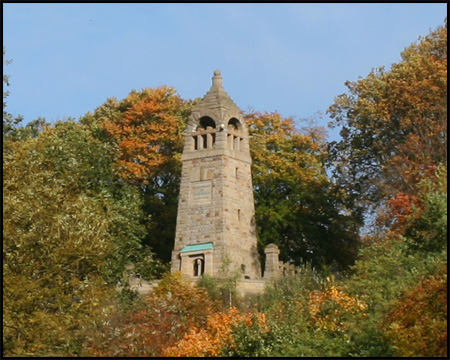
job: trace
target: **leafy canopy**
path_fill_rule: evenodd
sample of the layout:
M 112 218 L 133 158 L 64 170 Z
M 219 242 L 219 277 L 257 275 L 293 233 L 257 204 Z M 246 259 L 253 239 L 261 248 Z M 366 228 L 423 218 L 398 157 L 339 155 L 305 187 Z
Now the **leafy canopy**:
M 85 335 L 93 319 L 100 319 L 109 312 L 109 307 L 127 264 L 145 256 L 146 250 L 139 244 L 144 232 L 139 196 L 131 187 L 113 173 L 113 165 L 116 161 L 117 149 L 95 139 L 88 128 L 71 121 L 47 128 L 36 137 L 21 141 L 9 140 L 3 154 L 3 266 L 4 350 L 6 354 L 18 356 L 55 356 L 79 353 Z
M 312 263 L 317 266 L 331 265 L 341 269 L 351 264 L 357 252 L 358 240 L 357 230 L 359 226 L 357 219 L 345 205 L 345 196 L 332 183 L 327 176 L 323 163 L 326 153 L 324 149 L 324 140 L 317 128 L 311 128 L 305 135 L 298 131 L 291 118 L 283 118 L 277 113 L 254 113 L 246 114 L 246 121 L 250 130 L 251 139 L 250 148 L 253 161 L 252 172 L 260 250 L 270 243 L 275 243 L 280 247 L 282 259 L 299 264 L 303 262 Z
M 447 160 L 447 22 L 404 50 L 402 54 L 402 61 L 393 65 L 389 71 L 381 67 L 372 71 L 366 78 L 360 78 L 357 82 L 346 81 L 350 93 L 339 95 L 327 111 L 333 120 L 332 125 L 342 127 L 341 133 L 342 140 L 330 143 L 330 164 L 334 166 L 334 173 L 338 182 L 351 196 L 352 201 L 366 208 L 370 205 L 367 201 L 377 205 L 399 192 L 412 196 L 417 191 L 416 186 L 421 178 L 434 171 L 438 164 Z

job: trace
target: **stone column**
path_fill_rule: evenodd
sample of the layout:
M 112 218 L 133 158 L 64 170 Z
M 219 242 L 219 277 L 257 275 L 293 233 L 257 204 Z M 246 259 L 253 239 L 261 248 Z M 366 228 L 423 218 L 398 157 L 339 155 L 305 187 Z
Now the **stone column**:
M 195 140 L 193 136 L 188 135 L 188 136 L 185 137 L 185 149 L 188 151 L 193 151 L 195 148 Z
M 234 148 L 234 136 L 229 134 L 228 137 L 228 149 L 233 150 Z
M 213 147 L 213 135 L 210 133 L 208 133 L 207 136 L 207 143 L 206 147 L 209 149 L 212 149 Z
M 193 275 L 193 263 L 192 261 L 186 253 L 181 253 L 181 270 L 180 268 L 181 273 L 182 273 L 190 277 L 194 276 Z
M 197 150 L 200 150 L 204 148 L 203 136 L 201 135 L 197 135 Z
M 215 149 L 226 149 L 227 147 L 227 134 L 225 131 L 221 130 L 218 132 L 216 132 Z
M 204 265 L 205 263 L 204 273 L 209 275 L 212 276 L 213 276 L 213 251 L 211 250 L 205 250 L 204 255 Z
M 278 278 L 280 274 L 279 273 L 279 255 L 280 251 L 276 245 L 272 243 L 266 246 L 265 251 L 266 258 L 265 261 L 265 269 L 263 278 L 266 279 L 271 279 Z
M 179 251 L 172 250 L 172 259 L 171 270 L 172 272 L 177 271 L 181 271 L 181 260 L 178 255 L 179 255 Z
M 239 152 L 240 148 L 240 137 L 236 136 L 234 138 L 234 150 L 238 150 Z

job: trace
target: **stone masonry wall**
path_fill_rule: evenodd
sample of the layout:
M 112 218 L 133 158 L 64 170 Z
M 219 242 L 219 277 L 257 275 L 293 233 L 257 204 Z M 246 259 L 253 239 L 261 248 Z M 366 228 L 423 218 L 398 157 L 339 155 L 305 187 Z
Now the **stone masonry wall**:
M 201 157 L 184 162 L 180 192 L 180 197 L 174 254 L 172 261 L 172 269 L 176 270 L 180 265 L 176 255 L 183 247 L 191 244 L 214 243 L 214 271 L 213 276 L 219 276 L 225 258 L 231 263 L 231 270 L 242 269 L 243 264 L 245 268 L 243 275 L 253 279 L 261 278 L 261 269 L 258 256 L 254 212 L 253 192 L 251 180 L 250 164 L 226 155 L 214 155 L 209 157 Z

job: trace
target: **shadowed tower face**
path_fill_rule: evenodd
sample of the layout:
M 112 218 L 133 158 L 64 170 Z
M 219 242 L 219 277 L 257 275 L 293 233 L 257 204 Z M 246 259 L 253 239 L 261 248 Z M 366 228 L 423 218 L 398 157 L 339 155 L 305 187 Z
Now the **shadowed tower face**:
M 222 87 L 222 78 L 219 71 L 215 71 L 210 90 L 194 108 L 190 117 L 185 134 L 185 143 L 182 159 L 182 170 L 175 242 L 172 258 L 171 271 L 179 271 L 193 279 L 202 275 L 221 276 L 224 265 L 230 271 L 241 271 L 245 278 L 261 279 L 261 269 L 257 246 L 255 219 L 248 132 L 241 110 L 237 107 Z

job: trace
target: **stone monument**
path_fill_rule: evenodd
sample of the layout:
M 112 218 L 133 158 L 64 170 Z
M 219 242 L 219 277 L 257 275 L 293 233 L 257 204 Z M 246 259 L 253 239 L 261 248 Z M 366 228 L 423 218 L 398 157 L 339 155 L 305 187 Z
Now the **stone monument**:
M 242 113 L 222 87 L 222 78 L 219 71 L 215 71 L 212 80 L 212 86 L 200 102 L 193 108 L 185 133 L 185 142 L 182 158 L 182 172 L 174 249 L 172 253 L 171 271 L 180 271 L 186 276 L 194 280 L 204 274 L 208 274 L 214 277 L 220 277 L 225 266 L 230 271 L 240 271 L 244 279 L 261 280 L 262 271 L 257 246 L 253 191 L 251 173 L 251 161 L 248 132 Z

